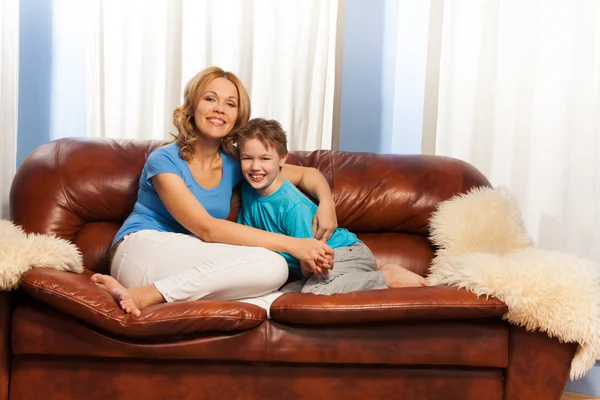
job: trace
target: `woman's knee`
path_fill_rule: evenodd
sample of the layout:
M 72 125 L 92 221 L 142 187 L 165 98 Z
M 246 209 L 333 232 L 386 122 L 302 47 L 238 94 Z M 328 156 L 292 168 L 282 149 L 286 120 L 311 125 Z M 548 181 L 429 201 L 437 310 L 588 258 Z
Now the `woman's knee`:
M 265 267 L 269 269 L 269 274 L 272 278 L 278 282 L 282 282 L 279 284 L 281 285 L 286 282 L 288 277 L 289 271 L 287 262 L 283 256 L 278 253 L 272 251 L 267 249 L 261 249 L 262 255 L 264 259 L 265 263 Z

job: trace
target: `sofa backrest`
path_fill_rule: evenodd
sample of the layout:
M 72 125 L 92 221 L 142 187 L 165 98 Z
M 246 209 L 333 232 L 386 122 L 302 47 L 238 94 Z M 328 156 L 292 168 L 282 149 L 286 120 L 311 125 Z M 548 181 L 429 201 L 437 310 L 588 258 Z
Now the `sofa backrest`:
M 29 155 L 19 168 L 13 182 L 10 197 L 11 219 L 29 232 L 52 234 L 73 241 L 83 253 L 86 268 L 99 272 L 108 272 L 107 252 L 114 235 L 133 208 L 137 195 L 139 177 L 147 156 L 160 145 L 159 141 L 65 138 L 42 145 Z M 291 152 L 288 163 L 318 168 L 330 183 L 336 205 L 339 226 L 355 232 L 373 251 L 378 258 L 385 262 L 398 262 L 418 273 L 426 274 L 433 252 L 428 237 L 428 219 L 438 203 L 475 186 L 489 186 L 487 179 L 471 165 L 448 157 L 413 155 L 387 155 L 320 150 L 311 152 Z M 239 198 L 234 196 L 229 218 L 234 220 L 239 206 Z

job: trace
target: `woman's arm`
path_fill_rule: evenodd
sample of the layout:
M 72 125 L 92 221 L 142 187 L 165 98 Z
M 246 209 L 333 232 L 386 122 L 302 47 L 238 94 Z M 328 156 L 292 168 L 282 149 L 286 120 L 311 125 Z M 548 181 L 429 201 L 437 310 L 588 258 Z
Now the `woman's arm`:
M 298 259 L 306 262 L 318 270 L 317 264 L 327 267 L 334 251 L 324 243 L 312 238 L 304 239 L 294 238 L 257 229 L 225 220 L 212 217 L 188 189 L 181 177 L 172 173 L 162 173 L 152 177 L 152 183 L 164 205 L 171 214 L 180 224 L 206 242 L 226 243 L 228 244 L 264 247 L 274 251 L 288 252 Z
M 311 195 L 313 197 L 319 200 L 318 208 L 313 221 L 313 229 L 314 237 L 325 242 L 329 239 L 338 226 L 335 205 L 329 185 L 326 179 L 316 168 L 295 166 L 289 164 L 285 164 L 281 173 L 282 177 Z

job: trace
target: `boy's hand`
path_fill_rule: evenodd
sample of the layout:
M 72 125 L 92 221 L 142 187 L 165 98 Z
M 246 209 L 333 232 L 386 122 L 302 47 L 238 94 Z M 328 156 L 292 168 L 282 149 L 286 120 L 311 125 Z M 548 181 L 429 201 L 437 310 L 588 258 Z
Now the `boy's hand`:
M 327 255 L 323 258 L 319 259 L 316 263 L 319 268 L 323 271 L 323 275 L 328 276 L 331 269 L 333 269 L 334 260 L 333 254 L 325 254 Z
M 304 262 L 309 270 L 313 273 L 320 275 L 328 274 L 328 270 L 333 267 L 333 251 L 329 246 L 322 242 L 313 238 L 304 238 L 300 239 L 294 239 L 295 245 L 290 253 L 302 264 Z
M 325 243 L 330 239 L 333 233 L 338 226 L 334 203 L 325 201 L 321 201 L 319 205 L 312 222 L 313 232 L 315 238 Z
M 305 278 L 309 278 L 313 273 L 313 272 L 309 264 L 303 261 L 300 261 L 300 267 L 302 275 Z
M 320 275 L 318 271 L 313 270 L 310 264 L 304 261 L 300 261 L 300 267 L 303 277 L 308 278 L 313 274 L 315 274 L 321 277 L 327 277 L 329 274 L 329 270 L 333 269 L 333 256 L 328 254 L 325 258 L 324 262 L 318 262 L 316 263 L 322 273 Z

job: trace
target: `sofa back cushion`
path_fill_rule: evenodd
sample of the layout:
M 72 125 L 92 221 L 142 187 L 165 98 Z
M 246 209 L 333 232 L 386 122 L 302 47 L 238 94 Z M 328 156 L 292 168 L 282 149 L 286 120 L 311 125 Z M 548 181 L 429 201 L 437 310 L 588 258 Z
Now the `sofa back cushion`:
M 155 141 L 67 138 L 51 142 L 38 147 L 21 165 L 12 184 L 10 199 L 11 219 L 29 232 L 52 234 L 73 241 L 83 252 L 85 267 L 98 272 L 108 272 L 107 255 L 112 238 L 132 209 L 136 200 L 140 174 L 147 157 L 161 142 Z M 421 274 L 426 273 L 433 251 L 428 238 L 428 219 L 438 203 L 475 186 L 489 186 L 487 179 L 471 165 L 452 158 L 420 155 L 385 155 L 320 150 L 311 152 L 291 152 L 288 163 L 317 168 L 323 173 L 331 186 L 336 206 L 339 226 L 345 227 L 354 232 L 372 248 L 377 257 L 386 262 L 398 262 Z M 229 219 L 235 219 L 239 208 L 239 198 L 234 195 Z

